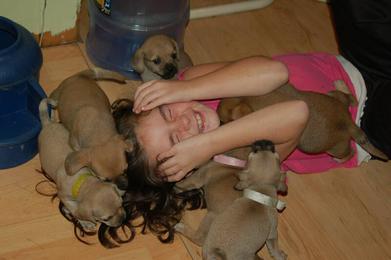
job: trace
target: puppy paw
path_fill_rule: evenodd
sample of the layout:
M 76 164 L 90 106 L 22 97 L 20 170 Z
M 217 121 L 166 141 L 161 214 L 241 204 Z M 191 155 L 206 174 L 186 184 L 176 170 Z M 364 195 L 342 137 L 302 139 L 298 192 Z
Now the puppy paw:
M 351 93 L 348 87 L 344 81 L 342 80 L 337 80 L 333 82 L 333 84 L 336 90 L 343 92 L 347 94 L 350 94 Z
M 287 255 L 284 251 L 280 250 L 273 256 L 275 258 L 273 259 L 279 260 L 283 260 L 287 259 Z
M 235 189 L 240 191 L 245 189 L 249 187 L 250 186 L 250 182 L 246 181 L 239 181 L 234 187 Z
M 237 190 L 242 190 L 249 187 L 251 183 L 252 183 L 250 174 L 246 171 L 244 170 L 236 173 L 236 176 L 239 181 L 234 187 Z
M 288 189 L 287 180 L 287 176 L 286 172 L 281 172 L 280 181 L 277 187 L 278 194 L 283 195 L 287 195 Z
M 96 232 L 96 224 L 92 222 L 88 221 L 80 220 L 78 221 L 79 223 L 82 227 L 85 232 Z

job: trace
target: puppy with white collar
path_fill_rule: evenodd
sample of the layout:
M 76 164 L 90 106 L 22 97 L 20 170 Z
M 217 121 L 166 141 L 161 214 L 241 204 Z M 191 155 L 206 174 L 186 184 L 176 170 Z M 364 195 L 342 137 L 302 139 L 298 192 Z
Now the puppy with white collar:
M 277 234 L 278 210 L 282 210 L 285 204 L 277 199 L 277 191 L 286 192 L 285 175 L 280 172 L 280 164 L 278 155 L 274 150 L 274 145 L 268 141 L 254 142 L 246 167 L 243 171 L 211 162 L 189 177 L 176 185 L 181 190 L 185 190 L 203 187 L 208 211 L 197 230 L 193 230 L 187 225 L 183 223 L 177 224 L 176 230 L 184 235 L 200 246 L 202 245 L 203 259 L 260 259 L 256 254 L 265 243 L 271 256 L 275 259 L 281 260 L 286 259 L 286 254 L 278 248 Z M 240 180 L 238 183 L 234 176 L 236 172 Z M 242 150 L 234 156 L 247 153 Z M 233 189 L 233 185 L 238 190 L 244 189 L 243 193 Z
M 174 39 L 167 36 L 159 34 L 147 38 L 144 42 L 136 51 L 132 59 L 131 64 L 135 71 L 139 73 L 144 82 L 157 79 L 172 79 L 176 77 L 178 72 L 193 65 L 193 64 L 188 54 L 183 50 L 179 48 L 177 43 Z
M 104 223 L 109 226 L 116 227 L 121 225 L 125 218 L 125 211 L 122 206 L 122 198 L 119 190 L 112 182 L 104 182 L 95 177 L 90 169 L 85 167 L 77 171 L 75 175 L 70 176 L 66 174 L 64 163 L 67 156 L 73 151 L 69 144 L 69 132 L 62 124 L 54 122 L 49 118 L 47 99 L 43 99 L 39 106 L 42 129 L 39 135 L 38 141 L 39 149 L 39 156 L 43 171 L 56 183 L 57 191 L 57 196 L 64 205 L 69 214 L 70 214 L 79 221 L 85 231 L 95 231 L 96 223 Z

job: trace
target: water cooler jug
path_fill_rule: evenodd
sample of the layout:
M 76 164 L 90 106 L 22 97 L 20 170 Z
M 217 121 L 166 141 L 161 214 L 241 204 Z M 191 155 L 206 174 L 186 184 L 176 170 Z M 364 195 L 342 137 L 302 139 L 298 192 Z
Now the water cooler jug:
M 139 79 L 138 75 L 131 66 L 131 59 L 136 50 L 148 36 L 156 34 L 165 34 L 177 40 L 178 44 L 183 48 L 183 41 L 185 29 L 189 19 L 189 10 L 190 12 L 189 0 L 88 0 L 88 6 L 90 21 L 86 44 L 87 53 L 91 61 L 97 66 L 117 71 L 132 79 Z

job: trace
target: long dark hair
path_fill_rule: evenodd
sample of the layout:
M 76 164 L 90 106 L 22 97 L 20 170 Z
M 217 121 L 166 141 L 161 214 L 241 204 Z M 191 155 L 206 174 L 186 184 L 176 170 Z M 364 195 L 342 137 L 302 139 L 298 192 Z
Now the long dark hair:
M 133 142 L 134 148 L 132 152 L 126 154 L 128 165 L 126 172 L 128 180 L 128 186 L 123 199 L 123 206 L 126 212 L 126 219 L 123 226 L 118 228 L 109 227 L 102 224 L 99 230 L 99 241 L 106 247 L 113 247 L 125 242 L 129 242 L 134 236 L 133 231 L 131 234 L 131 239 L 122 240 L 114 237 L 119 229 L 123 229 L 125 226 L 132 231 L 137 227 L 141 228 L 141 233 L 144 234 L 149 231 L 155 235 L 161 242 L 166 243 L 172 242 L 174 238 L 174 227 L 180 220 L 185 209 L 191 210 L 204 207 L 205 203 L 202 190 L 200 189 L 177 193 L 174 187 L 174 183 L 164 182 L 157 178 L 153 169 L 149 166 L 148 161 L 142 148 L 139 144 L 135 132 L 135 128 L 138 122 L 138 116 L 132 112 L 133 102 L 128 99 L 119 99 L 113 103 L 112 107 L 113 111 L 113 116 L 116 123 L 117 131 L 127 139 Z

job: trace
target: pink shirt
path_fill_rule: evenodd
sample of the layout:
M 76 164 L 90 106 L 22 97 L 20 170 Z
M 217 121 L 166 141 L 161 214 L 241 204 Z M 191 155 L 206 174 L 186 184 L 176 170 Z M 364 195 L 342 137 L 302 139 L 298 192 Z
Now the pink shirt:
M 356 96 L 354 87 L 348 75 L 334 55 L 323 53 L 312 53 L 308 54 L 297 54 L 278 56 L 273 58 L 282 62 L 287 66 L 289 73 L 289 82 L 293 84 L 297 89 L 307 91 L 313 91 L 321 93 L 326 93 L 335 89 L 333 82 L 342 79 L 348 86 L 352 94 Z M 290 170 L 297 173 L 314 173 L 323 172 L 329 169 L 340 167 L 352 168 L 358 166 L 357 155 L 357 150 L 352 140 L 351 146 L 355 150 L 355 154 L 349 161 L 342 163 L 336 162 L 332 157 L 325 153 L 313 155 L 303 153 L 297 149 L 293 151 L 291 155 L 282 163 L 283 170 Z M 216 110 L 220 100 L 210 100 L 201 102 Z M 357 114 L 357 107 L 351 107 L 350 110 L 354 121 Z
M 322 53 L 314 53 L 310 54 L 296 54 L 280 56 L 275 57 L 275 59 L 281 61 L 288 67 L 289 73 L 289 82 L 293 84 L 297 89 L 308 91 L 313 91 L 321 93 L 326 93 L 335 89 L 333 82 L 342 79 L 347 85 L 353 95 L 356 95 L 354 87 L 348 75 L 340 63 L 334 55 Z M 349 168 L 358 166 L 357 155 L 357 150 L 352 140 L 351 146 L 354 150 L 355 154 L 351 159 L 343 163 L 338 163 L 329 155 L 325 153 L 314 155 L 305 154 L 297 149 L 284 161 L 282 165 L 284 170 L 290 170 L 299 173 L 310 173 L 323 172 L 331 168 L 344 167 Z M 357 107 L 349 107 L 354 122 L 357 114 Z

